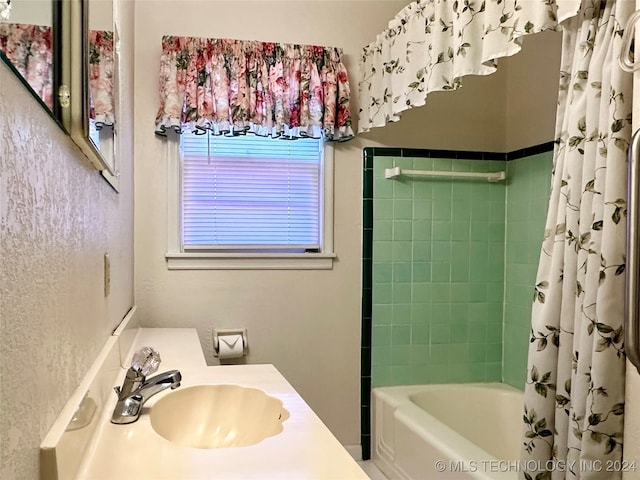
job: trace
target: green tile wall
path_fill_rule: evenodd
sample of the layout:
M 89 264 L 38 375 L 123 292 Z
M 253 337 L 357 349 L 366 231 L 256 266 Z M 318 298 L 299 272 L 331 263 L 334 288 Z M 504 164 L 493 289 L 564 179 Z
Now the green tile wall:
M 371 386 L 407 384 L 504 381 L 522 388 L 525 376 L 532 288 L 544 226 L 552 154 L 550 152 L 507 162 L 501 161 L 374 156 L 373 205 L 373 248 Z M 413 178 L 389 180 L 384 178 L 384 169 L 392 167 L 425 170 L 488 171 L 508 170 L 509 181 L 504 184 L 465 179 Z
M 508 162 L 508 176 L 506 212 L 506 234 L 505 255 L 506 267 L 504 327 L 503 372 L 503 381 L 523 390 L 526 376 L 527 354 L 530 327 L 532 298 L 543 235 L 550 190 L 550 183 L 553 157 L 552 151 Z
M 506 161 L 381 157 L 374 160 L 372 356 L 372 385 L 485 381 L 500 381 L 502 373 L 502 347 L 506 186 L 502 183 L 491 183 L 466 179 L 410 178 L 390 180 L 384 178 L 384 169 L 394 166 L 407 169 L 473 171 L 494 171 L 506 169 Z

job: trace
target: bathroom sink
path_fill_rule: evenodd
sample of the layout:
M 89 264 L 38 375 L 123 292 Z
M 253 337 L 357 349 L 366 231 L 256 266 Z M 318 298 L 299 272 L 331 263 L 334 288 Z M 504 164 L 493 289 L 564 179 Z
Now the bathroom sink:
M 177 445 L 203 449 L 246 446 L 258 443 L 264 439 L 282 432 L 284 421 L 289 418 L 289 414 L 279 399 L 270 396 L 258 389 L 226 384 L 224 385 L 204 385 L 182 388 L 168 394 L 156 402 L 151 411 L 150 418 L 153 429 L 161 436 Z

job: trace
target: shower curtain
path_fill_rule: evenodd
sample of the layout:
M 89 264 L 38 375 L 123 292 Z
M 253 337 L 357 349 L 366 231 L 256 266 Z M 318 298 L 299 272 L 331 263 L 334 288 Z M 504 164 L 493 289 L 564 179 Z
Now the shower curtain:
M 579 14 L 562 23 L 563 43 L 560 92 L 556 127 L 557 143 L 555 153 L 552 189 L 532 307 L 532 322 L 527 375 L 520 479 L 620 479 L 625 468 L 622 461 L 625 366 L 623 331 L 626 211 L 626 155 L 631 135 L 632 76 L 619 68 L 617 59 L 621 52 L 621 34 L 634 9 L 634 2 L 626 0 L 583 0 Z
M 402 112 L 426 104 L 429 93 L 437 91 L 451 91 L 461 88 L 464 75 L 488 75 L 496 71 L 499 59 L 513 55 L 520 51 L 523 36 L 543 31 L 556 29 L 558 24 L 578 11 L 580 0 L 486 0 L 480 1 L 416 0 L 405 7 L 390 21 L 386 30 L 379 34 L 374 42 L 364 47 L 360 61 L 361 79 L 359 83 L 359 110 L 358 132 L 363 133 L 399 120 Z

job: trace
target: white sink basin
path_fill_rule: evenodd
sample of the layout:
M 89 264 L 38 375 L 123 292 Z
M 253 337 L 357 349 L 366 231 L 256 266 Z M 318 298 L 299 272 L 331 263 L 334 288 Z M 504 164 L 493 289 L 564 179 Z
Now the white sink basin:
M 178 445 L 203 449 L 246 446 L 258 443 L 264 439 L 282 432 L 283 428 L 282 424 L 290 415 L 279 399 L 270 396 L 261 390 L 234 385 L 201 385 L 192 387 L 180 388 L 158 400 L 152 408 L 150 418 L 153 429 L 164 438 Z

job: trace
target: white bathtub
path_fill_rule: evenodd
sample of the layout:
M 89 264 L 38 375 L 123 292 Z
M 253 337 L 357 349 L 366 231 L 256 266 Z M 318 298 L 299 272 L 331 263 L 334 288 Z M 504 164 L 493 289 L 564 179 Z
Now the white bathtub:
M 518 476 L 522 426 L 523 404 L 523 393 L 508 385 L 497 383 L 479 384 L 425 385 L 399 386 L 374 388 L 372 396 L 373 412 L 372 426 L 373 438 L 372 457 L 377 466 L 392 480 L 434 480 L 439 479 L 462 480 L 466 479 L 485 480 L 515 480 Z

